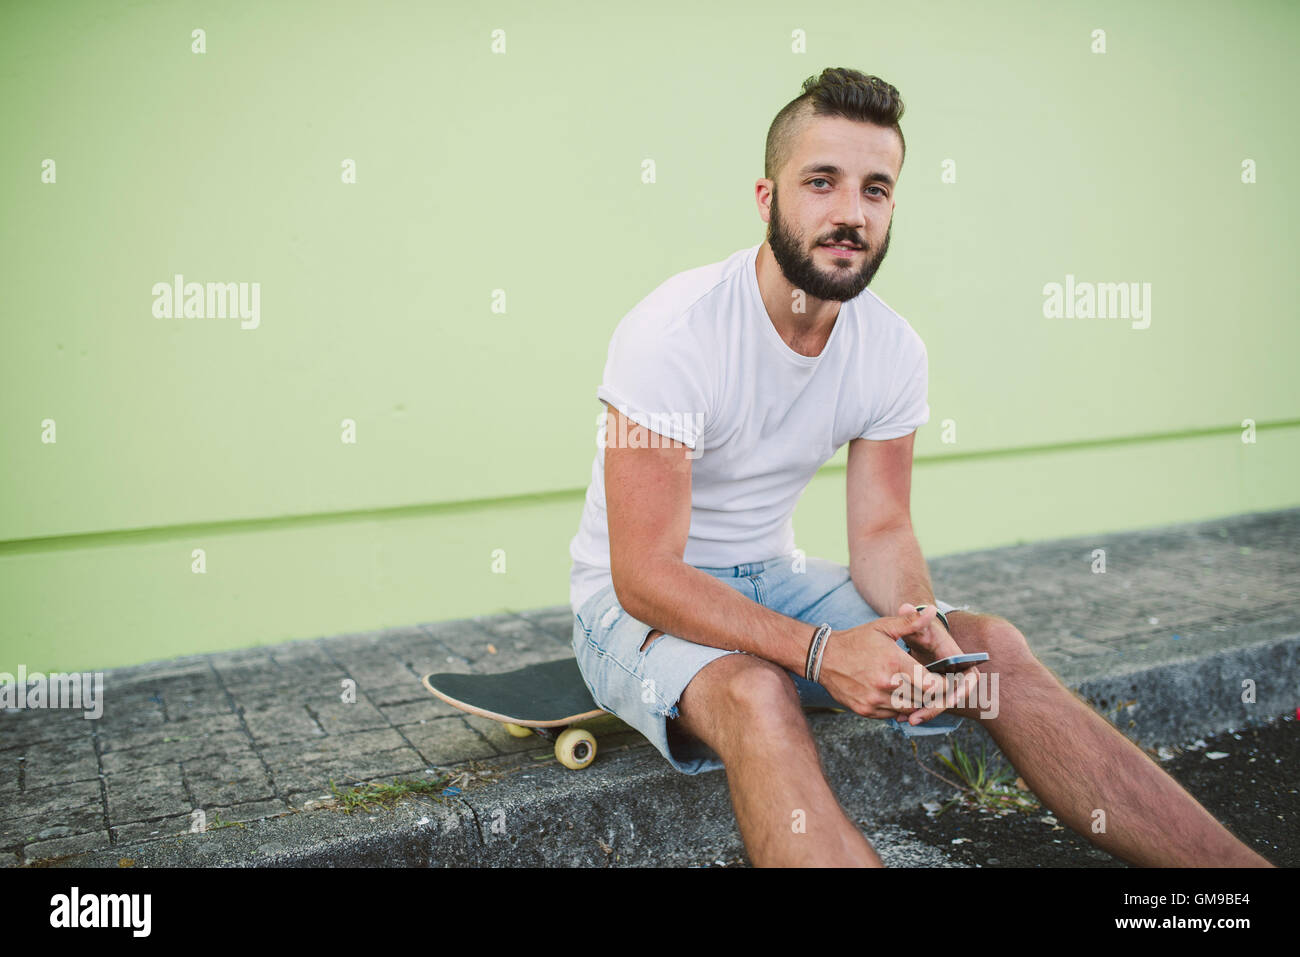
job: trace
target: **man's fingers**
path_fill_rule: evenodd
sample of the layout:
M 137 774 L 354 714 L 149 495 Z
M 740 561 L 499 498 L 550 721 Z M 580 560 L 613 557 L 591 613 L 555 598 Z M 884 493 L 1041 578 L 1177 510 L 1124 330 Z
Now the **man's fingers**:
M 891 637 L 896 639 L 924 633 L 937 616 L 937 609 L 934 605 L 927 607 L 923 612 L 917 613 L 913 607 L 904 603 L 902 609 L 912 609 L 908 613 L 893 617 L 879 618 L 873 623 Z
M 890 705 L 896 708 L 905 707 L 920 708 L 927 701 L 934 701 L 944 694 L 946 686 L 942 676 L 926 670 L 899 648 L 895 663 L 896 670 L 891 678 L 890 685 L 892 691 Z
M 934 605 L 927 606 L 923 612 L 917 612 L 914 606 L 905 603 L 901 608 L 901 616 L 909 626 L 910 633 L 916 633 L 926 630 L 931 622 L 937 618 L 938 608 Z
M 953 676 L 956 680 L 945 683 L 946 687 L 941 706 L 922 707 L 912 711 L 907 720 L 915 726 L 931 719 L 949 708 L 970 706 L 975 699 L 979 673 L 977 668 L 971 667 Z

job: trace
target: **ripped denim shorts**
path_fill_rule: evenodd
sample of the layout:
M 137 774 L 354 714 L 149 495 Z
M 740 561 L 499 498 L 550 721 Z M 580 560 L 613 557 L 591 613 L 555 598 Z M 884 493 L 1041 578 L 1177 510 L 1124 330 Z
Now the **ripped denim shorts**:
M 724 767 L 717 755 L 700 741 L 673 728 L 670 719 L 677 717 L 677 702 L 690 681 L 703 667 L 721 656 L 743 652 L 710 647 L 664 633 L 644 651 L 640 650 L 652 627 L 629 616 L 617 601 L 612 584 L 606 586 L 585 600 L 574 616 L 573 646 L 583 678 L 596 703 L 642 733 L 679 772 L 695 774 Z M 821 558 L 805 558 L 803 570 L 798 570 L 792 554 L 757 562 L 725 567 L 699 567 L 766 607 L 797 620 L 812 623 L 828 622 L 833 629 L 848 629 L 880 617 L 856 590 L 847 567 Z M 963 719 L 945 712 L 918 726 L 883 718 L 889 726 L 908 737 L 951 733 Z M 804 707 L 839 707 L 823 686 L 789 671 Z M 946 614 L 955 607 L 936 598 L 937 607 Z

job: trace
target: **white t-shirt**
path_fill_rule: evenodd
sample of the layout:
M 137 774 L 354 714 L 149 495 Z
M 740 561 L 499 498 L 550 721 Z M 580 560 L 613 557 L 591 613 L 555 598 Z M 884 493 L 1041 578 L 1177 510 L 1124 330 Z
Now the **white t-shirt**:
M 661 284 L 623 318 L 613 334 L 597 396 L 637 423 L 692 449 L 691 521 L 683 561 L 694 566 L 729 566 L 791 554 L 796 548 L 791 516 L 802 492 L 819 467 L 853 438 L 884 440 L 904 436 L 929 420 L 927 351 L 917 332 L 869 289 L 842 304 L 825 348 L 815 358 L 798 354 L 787 346 L 770 320 L 759 291 L 755 261 L 761 243 L 717 263 L 681 272 Z M 611 581 L 602 447 L 597 447 L 578 532 L 571 541 L 570 603 L 575 613 L 587 599 Z

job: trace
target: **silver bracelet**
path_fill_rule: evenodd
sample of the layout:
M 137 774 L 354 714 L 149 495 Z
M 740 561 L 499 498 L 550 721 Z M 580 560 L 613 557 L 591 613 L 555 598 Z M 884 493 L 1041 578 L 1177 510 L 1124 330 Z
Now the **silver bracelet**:
M 822 626 L 818 626 L 814 631 L 808 650 L 805 667 L 805 678 L 811 681 L 812 668 L 816 649 L 822 636 Z
M 831 631 L 829 623 L 822 623 L 817 628 L 810 644 L 805 670 L 805 679 L 812 681 L 816 681 L 820 671 L 822 651 Z
M 831 629 L 827 625 L 826 633 L 814 664 L 813 676 L 812 681 L 819 683 L 823 655 L 829 644 L 829 639 L 832 633 Z

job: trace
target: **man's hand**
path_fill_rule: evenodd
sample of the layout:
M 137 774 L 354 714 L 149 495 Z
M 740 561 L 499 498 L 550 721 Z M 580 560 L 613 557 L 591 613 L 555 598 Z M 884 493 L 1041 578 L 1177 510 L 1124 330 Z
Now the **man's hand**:
M 942 625 L 934 625 L 937 610 L 931 607 L 918 614 L 912 606 L 904 605 L 910 612 L 898 617 L 877 619 L 860 626 L 833 632 L 823 653 L 820 682 L 835 699 L 856 713 L 865 717 L 906 719 L 911 714 L 921 715 L 916 724 L 955 704 L 955 691 L 948 687 L 944 676 L 928 672 L 909 654 L 895 643 L 900 637 L 908 643 L 929 641 L 937 650 L 947 648 L 930 635 L 932 628 L 942 632 Z M 942 707 L 922 709 L 922 694 L 928 699 L 942 694 Z M 955 643 L 948 635 L 947 640 L 956 649 Z
M 923 665 L 927 665 L 936 660 L 963 653 L 937 615 L 937 606 L 928 605 L 923 617 L 928 620 L 929 625 L 918 632 L 901 636 L 910 649 L 914 657 Z M 912 604 L 905 603 L 899 606 L 898 616 L 907 619 L 918 615 L 916 608 Z M 935 615 L 928 615 L 931 610 L 935 611 Z
M 929 605 L 918 619 L 915 607 L 907 603 L 900 605 L 899 614 L 902 619 L 929 622 L 917 631 L 900 636 L 912 651 L 913 656 L 923 665 L 954 655 L 962 654 L 962 650 L 937 616 L 937 606 Z M 905 715 L 900 714 L 897 720 L 908 720 L 913 726 L 929 720 L 949 707 L 974 701 L 979 674 L 978 669 L 973 665 L 954 677 L 959 680 L 948 679 L 953 694 L 945 697 L 945 708 L 936 707 L 916 709 Z M 965 690 L 958 695 L 958 690 L 964 685 Z

